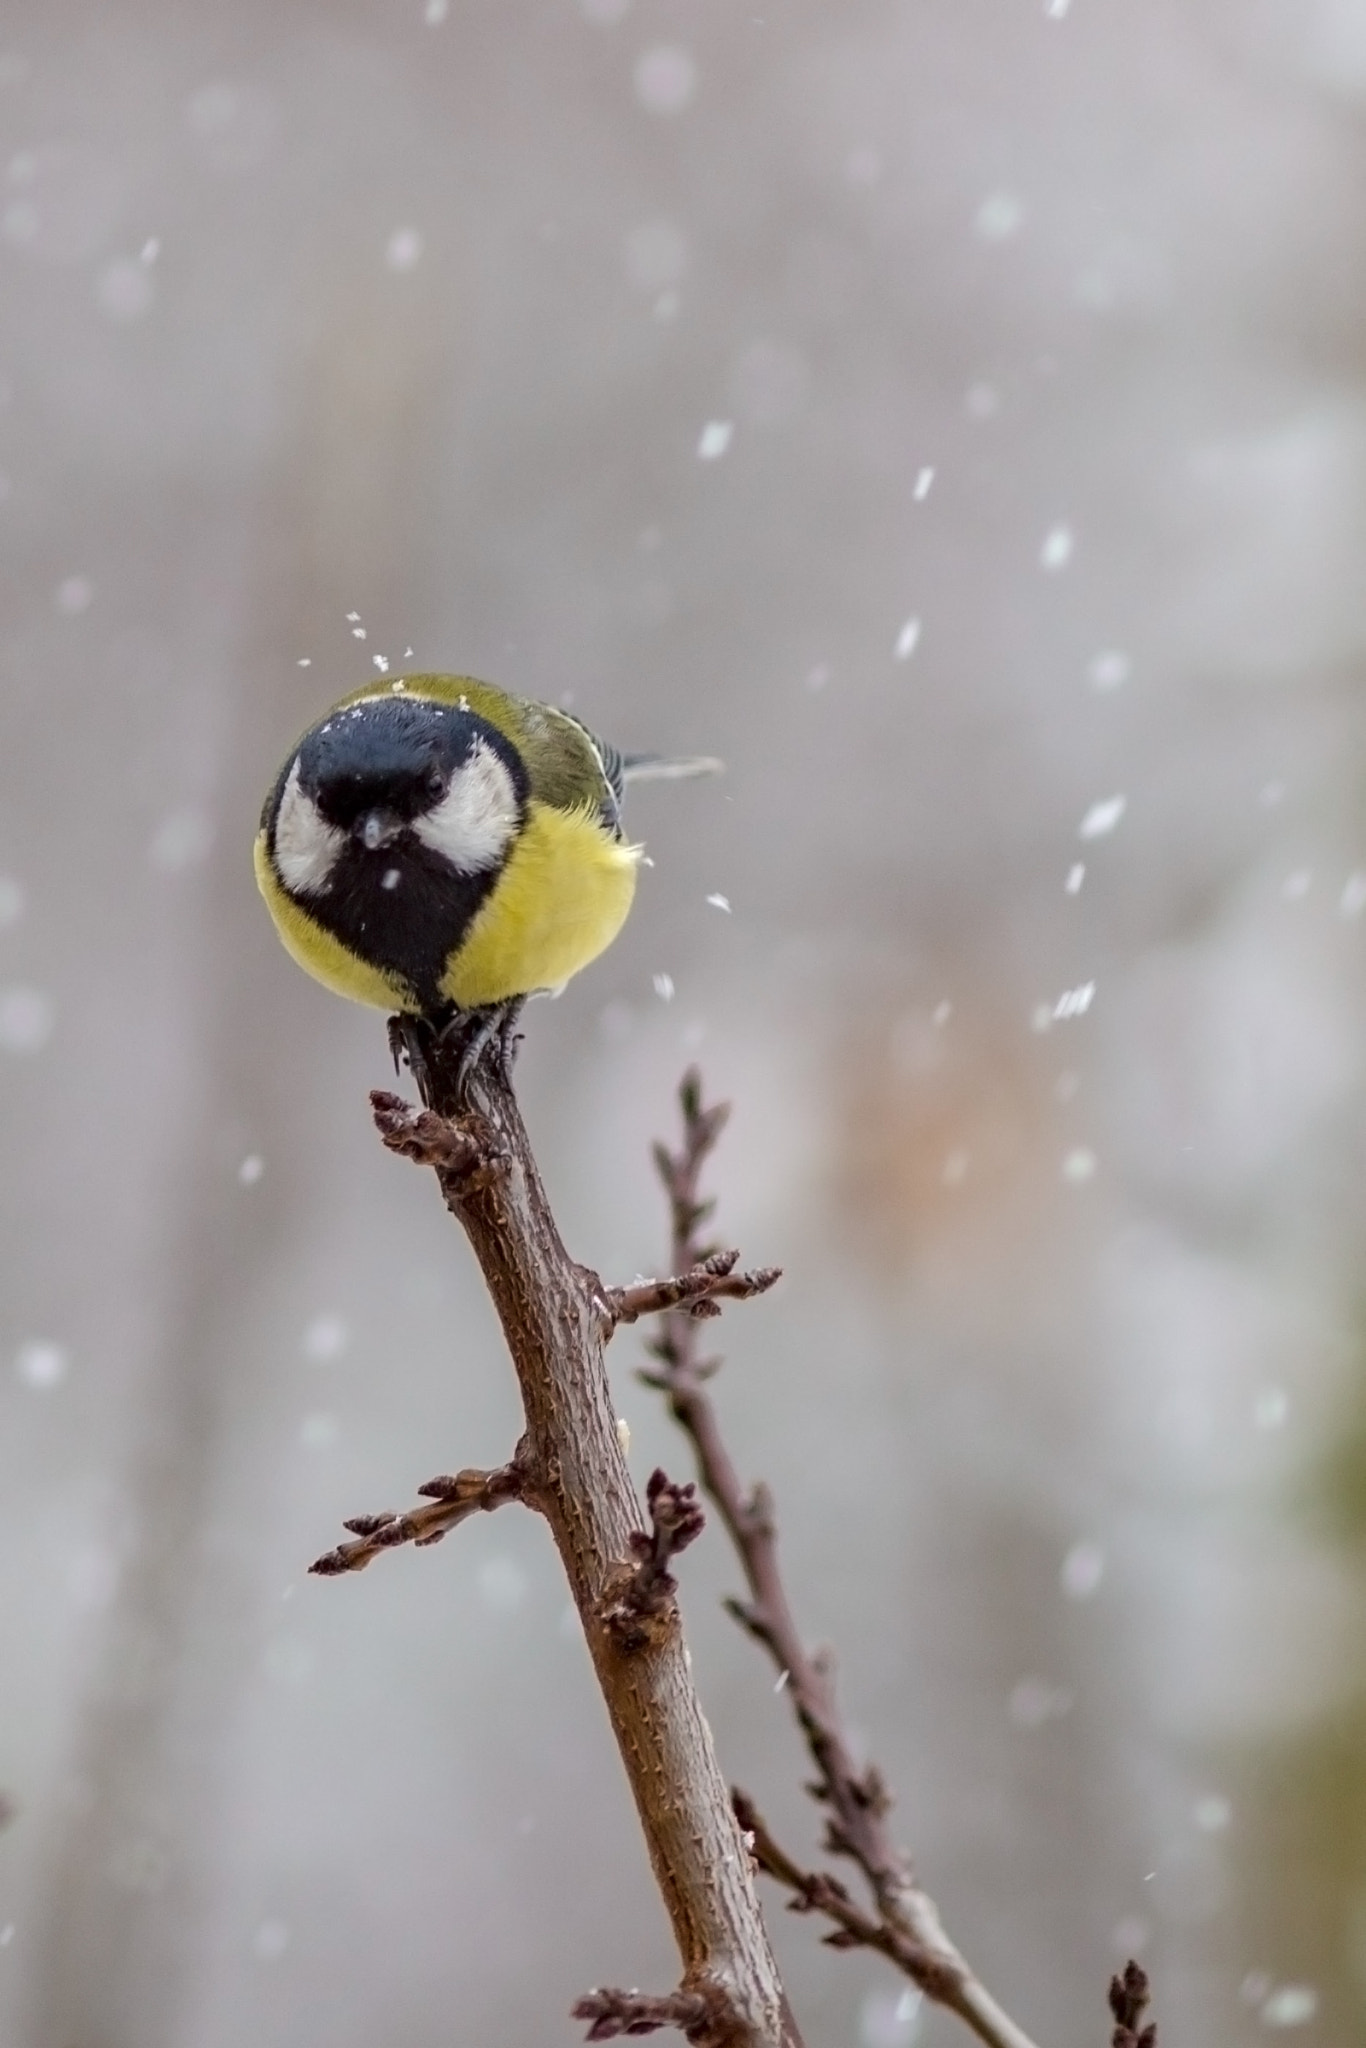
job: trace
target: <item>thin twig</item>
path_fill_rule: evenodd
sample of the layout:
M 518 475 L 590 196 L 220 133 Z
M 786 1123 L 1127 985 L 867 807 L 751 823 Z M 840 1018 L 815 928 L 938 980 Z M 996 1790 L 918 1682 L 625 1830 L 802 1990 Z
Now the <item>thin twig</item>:
M 420 1547 L 435 1544 L 446 1534 L 478 1511 L 491 1511 L 511 1501 L 526 1500 L 526 1475 L 516 1461 L 494 1470 L 464 1469 L 456 1475 L 442 1475 L 416 1489 L 428 1502 L 401 1514 L 386 1512 L 351 1517 L 343 1524 L 358 1540 L 341 1544 L 317 1559 L 309 1568 L 313 1574 L 328 1576 L 361 1570 L 383 1551 L 411 1543 Z
M 770 1289 L 782 1275 L 780 1268 L 761 1268 L 746 1272 L 734 1272 L 740 1254 L 735 1250 L 718 1250 L 676 1277 L 643 1281 L 628 1287 L 603 1290 L 604 1319 L 609 1333 L 621 1324 L 631 1324 L 648 1315 L 683 1308 L 697 1320 L 720 1314 L 715 1304 L 724 1299 L 749 1299 Z
M 679 1991 L 659 1997 L 613 1988 L 598 1988 L 580 1999 L 573 2009 L 572 2017 L 592 2023 L 585 2038 L 589 2043 L 628 2036 L 637 2037 L 668 2028 L 676 2029 L 694 2040 L 707 2031 L 716 2021 L 716 2001 L 702 1994 Z
M 1121 1976 L 1112 1977 L 1109 1992 L 1109 2004 L 1115 2023 L 1111 2048 L 1157 2048 L 1157 2029 L 1153 2022 L 1141 2027 L 1144 2013 L 1150 2001 L 1150 1987 L 1146 1973 L 1136 1961 L 1130 1960 Z
M 910 1861 L 896 1846 L 885 1823 L 891 1796 L 875 1767 L 858 1768 L 825 1665 L 807 1650 L 792 1614 L 779 1566 L 773 1499 L 765 1486 L 746 1491 L 721 1434 L 717 1413 L 704 1385 L 717 1363 L 700 1357 L 696 1319 L 682 1310 L 666 1313 L 662 1335 L 648 1346 L 660 1366 L 642 1376 L 667 1394 L 672 1414 L 693 1443 L 701 1487 L 716 1505 L 742 1563 L 750 1594 L 748 1601 L 728 1603 L 739 1620 L 770 1651 L 818 1771 L 815 1795 L 827 1805 L 826 1850 L 852 1859 L 869 1883 L 875 1911 L 867 1924 L 880 1930 L 877 1945 L 929 1996 L 956 2012 L 989 2048 L 1035 2048 L 1030 2038 L 988 1993 L 944 1931 L 935 1903 L 917 1882 Z M 658 1144 L 653 1155 L 671 1205 L 671 1270 L 684 1274 L 704 1263 L 714 1250 L 698 1237 L 715 1204 L 699 1194 L 700 1173 L 729 1116 L 726 1104 L 704 1106 L 700 1076 L 693 1068 L 680 1085 L 684 1140 L 677 1154 Z M 842 1904 L 836 1914 L 827 1878 L 807 1906 L 834 1919 L 841 1933 L 861 1942 Z M 807 1884 L 809 1875 L 787 1865 L 798 1881 L 795 1890 Z

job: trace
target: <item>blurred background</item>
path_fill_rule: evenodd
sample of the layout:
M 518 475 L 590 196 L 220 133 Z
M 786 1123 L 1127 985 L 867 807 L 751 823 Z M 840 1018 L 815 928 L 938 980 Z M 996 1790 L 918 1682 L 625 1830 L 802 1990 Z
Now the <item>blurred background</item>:
M 740 1467 L 776 1488 L 796 1604 L 813 1639 L 836 1643 L 849 1717 L 898 1790 L 900 1834 L 982 1976 L 1042 2044 L 1099 2043 L 1108 1971 L 1133 1952 L 1154 1972 L 1163 2043 L 1359 2042 L 1366 2019 L 1366 1289 L 1363 1285 L 1366 512 L 1366 0 L 237 0 L 12 0 L 0 29 L 0 518 L 4 739 L 0 749 L 1 1503 L 0 2036 L 14 2048 L 546 2047 L 591 1983 L 672 1984 L 673 1951 L 553 1552 L 540 1523 L 510 1511 L 341 1583 L 306 1576 L 348 1514 L 406 1504 L 433 1470 L 501 1461 L 518 1430 L 512 1379 L 469 1255 L 429 1182 L 376 1145 L 365 1092 L 389 1079 L 382 1018 L 327 997 L 287 961 L 253 892 L 249 856 L 259 800 L 295 733 L 385 664 L 465 670 L 571 706 L 621 746 L 722 753 L 724 781 L 637 791 L 629 823 L 654 857 L 622 941 L 529 1024 L 520 1073 L 529 1123 L 571 1248 L 612 1278 L 659 1269 L 666 1221 L 647 1161 L 688 1061 L 736 1108 L 715 1175 L 723 1236 L 788 1273 L 776 1295 L 725 1318 L 720 1404 Z M 803 1857 L 819 1829 L 784 1701 L 717 1603 L 738 1575 L 715 1530 L 685 1560 L 685 1620 L 722 1763 Z M 963 2041 L 871 1956 L 834 1957 L 769 1894 L 770 1918 L 810 2048 Z M 637 1474 L 686 1465 L 623 1333 L 610 1357 Z

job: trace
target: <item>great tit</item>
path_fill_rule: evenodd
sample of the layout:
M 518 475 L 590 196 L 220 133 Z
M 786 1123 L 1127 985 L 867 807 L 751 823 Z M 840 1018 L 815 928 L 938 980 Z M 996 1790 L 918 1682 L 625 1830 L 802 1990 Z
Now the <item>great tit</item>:
M 629 913 L 642 849 L 623 838 L 620 811 L 624 785 L 632 779 L 709 772 L 719 763 L 621 756 L 567 712 L 465 677 L 417 673 L 376 682 L 345 698 L 305 733 L 281 767 L 264 805 L 255 851 L 255 874 L 281 939 L 295 960 L 329 989 L 355 1000 L 426 1020 L 491 1010 L 534 992 L 555 991 L 611 944 Z

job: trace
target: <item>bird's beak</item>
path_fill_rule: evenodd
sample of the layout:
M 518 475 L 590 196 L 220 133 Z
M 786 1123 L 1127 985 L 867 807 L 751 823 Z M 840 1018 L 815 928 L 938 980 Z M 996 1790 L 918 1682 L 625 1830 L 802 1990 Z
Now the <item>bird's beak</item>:
M 372 852 L 388 846 L 400 835 L 404 828 L 404 821 L 391 810 L 377 806 L 364 813 L 357 819 L 353 829 L 354 835 L 368 851 Z

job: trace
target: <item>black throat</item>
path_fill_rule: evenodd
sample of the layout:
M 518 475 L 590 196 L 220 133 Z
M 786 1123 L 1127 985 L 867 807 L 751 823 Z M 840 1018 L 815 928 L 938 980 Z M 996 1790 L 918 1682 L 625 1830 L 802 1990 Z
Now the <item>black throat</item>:
M 391 847 L 374 853 L 352 843 L 339 855 L 325 892 L 309 900 L 309 914 L 334 934 L 350 951 L 402 980 L 423 1012 L 432 1016 L 450 1006 L 439 987 L 451 953 L 462 943 L 472 923 L 498 882 L 500 868 L 463 876 L 409 832 Z

